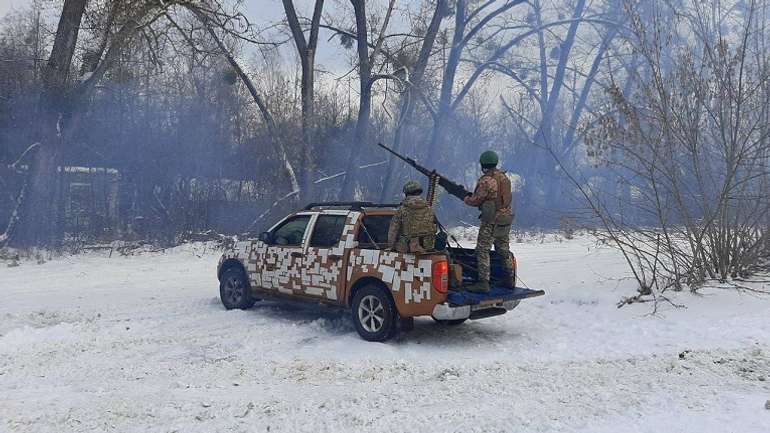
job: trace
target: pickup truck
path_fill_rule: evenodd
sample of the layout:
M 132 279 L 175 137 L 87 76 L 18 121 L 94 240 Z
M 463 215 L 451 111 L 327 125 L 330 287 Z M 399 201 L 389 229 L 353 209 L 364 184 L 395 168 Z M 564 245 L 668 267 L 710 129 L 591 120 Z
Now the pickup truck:
M 544 291 L 521 288 L 504 288 L 494 285 L 503 276 L 499 257 L 493 251 L 491 258 L 491 291 L 480 295 L 462 289 L 477 279 L 475 254 L 472 249 L 447 246 L 447 234 L 441 230 L 437 235 L 436 251 L 421 254 L 401 253 L 387 249 L 387 230 L 397 205 L 355 202 L 313 204 L 284 218 L 256 239 L 237 242 L 234 246 L 223 253 L 217 268 L 221 301 L 226 309 L 249 309 L 260 299 L 292 299 L 328 304 L 350 309 L 355 328 L 361 337 L 368 341 L 385 341 L 403 330 L 412 329 L 414 316 L 430 316 L 441 324 L 458 325 L 469 319 L 478 319 L 502 314 L 515 308 L 522 299 L 543 295 Z

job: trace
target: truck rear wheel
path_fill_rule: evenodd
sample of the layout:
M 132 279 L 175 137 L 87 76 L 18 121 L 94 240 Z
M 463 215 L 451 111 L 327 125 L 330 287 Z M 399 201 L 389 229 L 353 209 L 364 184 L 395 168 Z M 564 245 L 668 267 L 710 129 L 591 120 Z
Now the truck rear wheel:
M 385 341 L 392 337 L 396 331 L 396 320 L 397 312 L 391 296 L 385 289 L 375 285 L 366 285 L 357 291 L 352 302 L 352 318 L 356 329 L 359 335 L 366 341 L 380 342 Z
M 226 309 L 241 309 L 243 310 L 251 308 L 257 300 L 252 294 L 248 280 L 244 272 L 239 267 L 231 267 L 223 272 L 220 279 L 220 298 L 222 303 Z

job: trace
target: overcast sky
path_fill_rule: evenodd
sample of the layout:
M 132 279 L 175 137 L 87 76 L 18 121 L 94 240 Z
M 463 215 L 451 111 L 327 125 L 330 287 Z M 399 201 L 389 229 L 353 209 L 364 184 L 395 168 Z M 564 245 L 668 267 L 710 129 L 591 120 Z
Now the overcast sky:
M 3 16 L 14 7 L 18 5 L 31 3 L 31 0 L 26 1 L 12 0 L 0 0 L 0 16 Z
M 252 23 L 262 26 L 282 19 L 284 14 L 281 0 L 244 0 L 245 8 L 244 13 Z M 320 68 L 337 72 L 345 71 L 349 65 L 344 51 L 340 50 L 337 41 L 326 42 L 327 34 L 319 44 L 319 50 L 317 59 Z M 32 5 L 35 0 L 0 0 L 0 19 L 13 10 L 23 9 Z M 300 16 L 308 16 L 312 15 L 313 0 L 294 0 Z M 329 14 L 334 8 L 334 2 L 328 2 L 324 10 Z M 38 0 L 51 6 L 53 0 Z M 51 16 L 58 16 L 59 11 L 51 10 Z M 287 45 L 290 50 L 294 46 Z
M 249 18 L 256 21 L 269 20 L 280 18 L 282 12 L 282 8 L 280 0 L 244 0 L 247 8 L 246 14 Z M 32 4 L 34 0 L 0 0 L 0 18 L 13 9 L 18 9 Z M 306 10 L 310 11 L 309 2 L 306 0 L 295 1 L 302 14 Z
M 283 9 L 280 0 L 245 0 L 246 9 L 245 14 L 252 20 L 261 22 L 270 21 L 281 18 L 283 13 Z M 0 18 L 13 9 L 18 9 L 32 4 L 34 0 L 0 0 Z M 312 5 L 310 0 L 295 0 L 299 14 L 309 16 L 312 12 Z M 327 11 L 334 7 L 333 1 L 324 7 Z M 52 0 L 41 0 L 44 2 L 49 2 Z

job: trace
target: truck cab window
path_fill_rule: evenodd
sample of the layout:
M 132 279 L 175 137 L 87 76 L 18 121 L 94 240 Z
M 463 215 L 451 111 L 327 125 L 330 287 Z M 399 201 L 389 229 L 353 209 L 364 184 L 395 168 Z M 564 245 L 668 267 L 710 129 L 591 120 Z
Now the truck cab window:
M 372 215 L 364 217 L 357 235 L 357 241 L 362 245 L 372 246 L 372 239 L 376 243 L 378 248 L 386 248 L 388 231 L 392 215 Z
M 339 244 L 347 216 L 343 215 L 320 215 L 316 221 L 310 243 L 311 247 L 330 247 Z
M 287 220 L 274 230 L 273 234 L 273 238 L 276 245 L 289 246 L 297 246 L 301 245 L 306 228 L 310 219 L 310 215 L 300 215 Z

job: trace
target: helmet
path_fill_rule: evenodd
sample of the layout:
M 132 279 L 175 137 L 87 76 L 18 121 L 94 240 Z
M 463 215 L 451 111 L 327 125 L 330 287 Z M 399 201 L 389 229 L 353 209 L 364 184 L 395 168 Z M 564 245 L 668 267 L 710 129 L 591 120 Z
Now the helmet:
M 403 193 L 407 195 L 412 195 L 421 194 L 423 190 L 421 185 L 418 182 L 414 181 L 409 181 L 404 185 L 403 189 Z
M 499 160 L 498 156 L 495 152 L 491 150 L 487 150 L 480 155 L 480 164 L 485 165 L 495 166 L 498 164 Z

